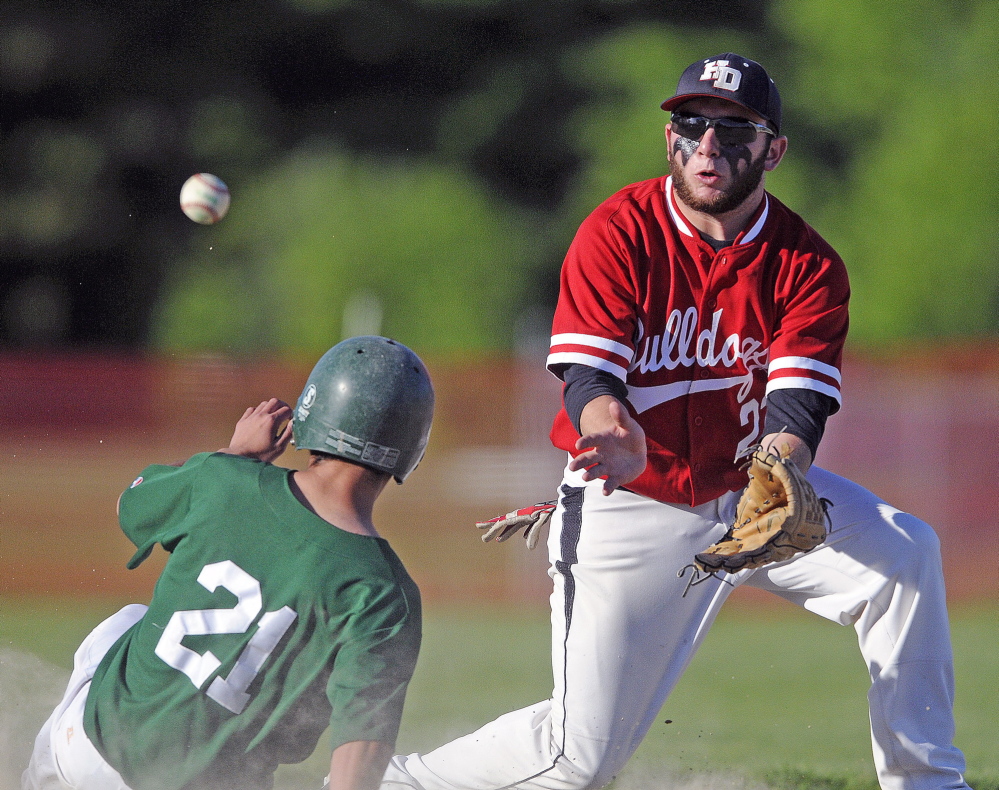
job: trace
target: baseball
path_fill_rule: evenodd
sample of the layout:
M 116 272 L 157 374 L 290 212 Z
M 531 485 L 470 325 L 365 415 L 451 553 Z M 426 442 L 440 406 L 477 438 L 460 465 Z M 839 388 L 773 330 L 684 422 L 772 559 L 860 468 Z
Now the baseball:
M 230 203 L 230 194 L 225 182 L 210 173 L 199 173 L 192 176 L 183 184 L 180 194 L 180 204 L 183 211 L 191 220 L 201 224 L 212 224 L 222 219 L 227 213 Z

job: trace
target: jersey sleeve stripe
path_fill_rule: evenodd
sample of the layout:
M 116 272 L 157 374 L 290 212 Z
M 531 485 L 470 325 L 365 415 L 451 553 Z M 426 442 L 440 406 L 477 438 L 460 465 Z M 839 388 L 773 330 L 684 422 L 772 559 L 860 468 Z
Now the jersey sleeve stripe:
M 547 366 L 549 370 L 556 366 L 562 365 L 581 364 L 610 373 L 625 382 L 627 374 L 626 368 L 607 359 L 589 354 L 576 351 L 566 351 L 549 354 L 547 361 Z
M 771 375 L 778 370 L 792 368 L 815 372 L 833 379 L 837 384 L 841 382 L 841 372 L 835 367 L 807 357 L 788 356 L 775 359 L 771 361 L 768 367 L 768 371 Z
M 602 337 L 578 333 L 560 333 L 552 336 L 550 349 L 554 350 L 559 346 L 567 345 L 578 346 L 588 346 L 593 348 L 611 352 L 627 361 L 631 360 L 633 353 L 631 348 L 623 344 Z
M 798 368 L 786 368 L 769 374 L 768 382 L 775 382 L 774 387 L 785 387 L 788 385 L 781 385 L 775 383 L 787 379 L 797 381 L 814 381 L 826 387 L 828 387 L 838 392 L 840 388 L 840 384 L 837 380 L 823 374 Z
M 786 376 L 771 379 L 768 383 L 766 389 L 766 395 L 778 389 L 805 389 L 821 393 L 835 400 L 837 404 L 842 404 L 839 388 L 813 378 Z

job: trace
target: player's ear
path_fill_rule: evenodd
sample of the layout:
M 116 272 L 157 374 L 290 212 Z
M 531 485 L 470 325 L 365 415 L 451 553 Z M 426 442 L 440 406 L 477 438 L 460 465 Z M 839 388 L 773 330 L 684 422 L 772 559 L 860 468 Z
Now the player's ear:
M 774 170 L 778 165 L 786 152 L 788 140 L 784 135 L 770 140 L 769 146 L 765 162 L 765 170 L 770 171 Z
M 671 124 L 667 123 L 664 130 L 664 134 L 666 145 L 667 156 L 671 158 L 675 152 L 674 147 L 675 144 L 670 137 L 676 138 L 676 135 L 672 133 Z

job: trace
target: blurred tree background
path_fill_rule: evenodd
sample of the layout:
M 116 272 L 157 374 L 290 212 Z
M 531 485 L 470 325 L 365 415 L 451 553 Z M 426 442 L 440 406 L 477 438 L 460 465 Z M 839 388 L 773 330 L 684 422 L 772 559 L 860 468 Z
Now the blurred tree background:
M 763 62 L 782 88 L 790 152 L 768 186 L 829 239 L 846 258 L 854 283 L 852 344 L 862 346 L 906 339 L 995 338 L 999 331 L 999 129 L 998 0 L 835 0 L 674 0 L 234 0 L 224 3 L 6 0 L 0 11 L 0 345 L 7 348 L 93 348 L 315 353 L 344 335 L 380 331 L 428 352 L 508 351 L 546 341 L 562 255 L 582 217 L 617 187 L 664 172 L 661 103 L 688 62 L 733 50 Z M 177 200 L 181 183 L 194 172 L 211 172 L 226 180 L 234 197 L 229 216 L 217 226 L 199 227 L 182 216 Z

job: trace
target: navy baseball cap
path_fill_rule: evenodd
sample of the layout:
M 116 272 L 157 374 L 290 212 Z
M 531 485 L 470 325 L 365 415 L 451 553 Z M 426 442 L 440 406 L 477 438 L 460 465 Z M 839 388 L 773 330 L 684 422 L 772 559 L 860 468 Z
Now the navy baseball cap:
M 663 110 L 670 111 L 688 100 L 700 97 L 711 97 L 725 99 L 741 105 L 765 119 L 775 132 L 779 133 L 781 121 L 781 99 L 775 83 L 760 64 L 733 53 L 725 53 L 692 63 L 680 76 L 675 95 L 661 104 Z

